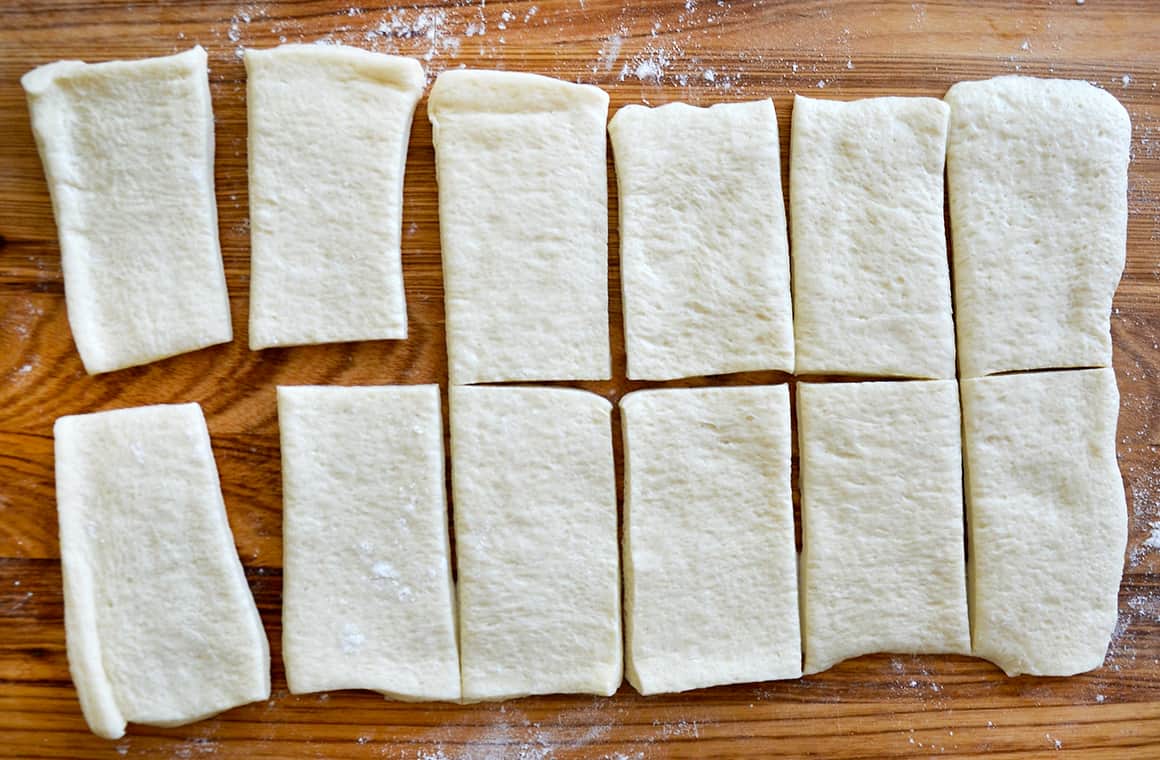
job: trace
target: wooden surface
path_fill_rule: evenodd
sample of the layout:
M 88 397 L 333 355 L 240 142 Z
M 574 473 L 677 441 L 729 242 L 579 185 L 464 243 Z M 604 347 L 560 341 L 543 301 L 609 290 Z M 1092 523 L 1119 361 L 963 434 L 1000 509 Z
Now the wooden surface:
M 1160 389 L 1157 384 L 1160 319 L 1160 248 L 1157 244 L 1160 170 L 1154 139 L 1160 112 L 1160 4 L 1150 2 L 914 3 L 548 0 L 422 8 L 324 2 L 188 3 L 0 2 L 0 757 L 203 757 L 765 757 L 778 754 L 845 758 L 907 755 L 1025 757 L 1071 750 L 1105 758 L 1160 757 L 1160 550 L 1144 544 L 1160 517 Z M 432 74 L 461 64 L 533 71 L 601 85 L 611 92 L 613 106 L 683 100 L 701 104 L 773 96 L 786 148 L 792 92 L 838 98 L 891 94 L 940 96 L 955 81 L 1013 72 L 1083 78 L 1109 89 L 1128 107 L 1134 124 L 1128 261 L 1112 320 L 1122 404 L 1118 449 L 1129 502 L 1131 530 L 1117 631 L 1105 668 L 1071 679 L 1007 678 L 986 662 L 959 657 L 867 656 L 801 681 L 717 688 L 672 697 L 640 698 L 626 685 L 615 698 L 549 697 L 478 706 L 398 704 L 361 692 L 289 697 L 280 662 L 280 485 L 274 386 L 279 383 L 447 383 L 432 138 L 421 102 L 408 159 L 404 216 L 404 267 L 411 332 L 409 340 L 250 352 L 246 347 L 248 268 L 244 78 L 238 52 L 245 46 L 271 46 L 281 40 L 340 42 L 423 57 Z M 199 401 L 207 413 L 231 523 L 272 644 L 273 698 L 192 726 L 170 729 L 132 728 L 123 741 L 103 742 L 86 731 L 66 665 L 50 427 L 57 416 L 140 404 Z M 232 344 L 97 378 L 84 375 L 67 325 L 55 228 L 17 77 L 34 65 L 62 58 L 98 60 L 168 54 L 197 42 L 208 48 L 217 125 L 217 183 L 221 235 L 237 337 Z M 613 194 L 610 284 L 615 375 L 624 375 Z M 582 384 L 614 399 L 639 384 L 618 381 Z M 715 384 L 783 380 L 768 373 L 712 379 Z

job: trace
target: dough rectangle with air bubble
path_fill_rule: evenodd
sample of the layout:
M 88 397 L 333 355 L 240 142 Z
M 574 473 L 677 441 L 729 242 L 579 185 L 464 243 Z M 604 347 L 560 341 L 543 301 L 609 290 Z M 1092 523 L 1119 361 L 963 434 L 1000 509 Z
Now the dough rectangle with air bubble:
M 537 388 L 451 387 L 451 452 L 463 699 L 473 701 L 552 693 L 613 694 L 623 675 L 616 492 L 611 437 L 611 405 L 605 398 L 575 389 Z
M 88 725 L 100 737 L 119 738 L 128 722 L 159 726 L 183 725 L 270 695 L 270 666 L 267 639 L 235 548 L 226 513 L 205 420 L 197 403 L 140 407 L 58 418 L 54 428 L 57 491 L 69 666 Z
M 941 379 L 955 377 L 955 347 L 943 207 L 943 177 L 949 107 L 937 99 L 888 97 L 842 102 L 796 97 L 792 117 L 790 189 L 795 334 L 798 374 L 837 374 Z
M 951 87 L 945 98 L 951 109 L 947 165 L 949 207 L 953 241 L 955 303 L 961 376 L 977 377 L 1006 371 L 1110 366 L 1112 346 L 1109 321 L 1113 295 L 1125 264 L 1127 225 L 1127 178 L 1131 129 L 1128 113 L 1111 94 L 1086 82 L 1006 76 L 983 81 L 963 82 Z
M 230 309 L 218 237 L 214 176 L 214 127 L 205 51 L 196 47 L 180 54 L 158 58 L 90 64 L 67 60 L 39 67 L 23 76 L 34 132 L 50 190 L 59 236 L 70 326 L 87 373 L 111 372 L 232 340 Z
M 802 515 L 801 597 L 806 674 L 822 671 L 845 659 L 878 652 L 970 654 L 965 566 L 960 419 L 956 381 L 932 381 L 799 384 L 797 404 Z
M 1116 458 L 1116 434 L 1119 400 L 1113 369 L 1030 373 L 964 380 L 962 384 L 970 551 L 971 607 L 974 655 L 991 660 L 1009 674 L 1066 676 L 1098 668 L 1102 664 L 1116 623 L 1118 594 L 1127 539 L 1127 506 Z
M 609 97 L 599 88 L 518 72 L 451 70 L 439 75 L 427 103 L 436 155 L 450 381 L 455 384 L 501 381 L 606 379 L 611 376 L 607 282 L 607 184 L 604 131 Z
M 438 385 L 367 387 L 280 386 L 277 391 L 283 462 L 284 535 L 283 652 L 290 691 L 300 693 L 355 688 L 376 690 L 391 697 L 413 700 L 456 700 L 461 696 L 443 473 L 443 433 Z
M 720 104 L 704 109 L 677 102 L 657 108 L 629 105 L 617 111 L 608 128 L 614 150 L 619 194 L 621 262 L 628 378 L 658 380 L 756 370 L 794 371 L 794 352 L 785 210 L 782 192 L 777 121 L 771 99 L 746 103 Z
M 624 545 L 627 671 L 630 682 L 643 694 L 681 691 L 715 685 L 800 677 L 801 649 L 790 467 L 791 438 L 789 392 L 783 386 L 653 390 L 630 393 L 621 402 L 626 461 Z
M 407 319 L 400 254 L 404 171 L 412 117 L 425 83 L 422 67 L 416 60 L 344 47 L 291 44 L 267 50 L 246 49 L 251 260 L 250 348 L 376 339 L 401 339 L 407 337 Z

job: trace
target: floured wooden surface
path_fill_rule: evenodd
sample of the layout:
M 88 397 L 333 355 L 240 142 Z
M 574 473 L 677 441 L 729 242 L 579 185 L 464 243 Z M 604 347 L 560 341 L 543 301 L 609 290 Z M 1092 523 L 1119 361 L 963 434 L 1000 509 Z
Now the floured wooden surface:
M 811 4 L 701 1 L 634 3 L 556 0 L 374 11 L 345 3 L 237 3 L 232 0 L 198 7 L 108 6 L 55 2 L 0 12 L 0 675 L 0 756 L 210 757 L 644 758 L 818 753 L 833 758 L 896 754 L 958 756 L 1111 747 L 1109 757 L 1154 756 L 1160 752 L 1160 254 L 1160 78 L 1160 7 L 1141 1 L 952 9 L 922 2 Z M 939 96 L 955 81 L 1013 72 L 1089 79 L 1121 99 L 1133 119 L 1128 260 L 1111 315 L 1115 362 L 1122 400 L 1118 444 L 1129 508 L 1129 539 L 1117 630 L 1105 668 L 1071 679 L 1006 678 L 984 661 L 958 657 L 862 657 L 805 680 L 721 688 L 643 699 L 625 685 L 616 697 L 538 697 L 508 703 L 467 706 L 395 704 L 369 692 L 288 696 L 280 660 L 281 490 L 274 385 L 447 382 L 432 137 L 426 119 L 416 119 L 408 160 L 403 215 L 403 263 L 411 332 L 408 341 L 357 343 L 249 352 L 245 332 L 249 268 L 246 183 L 245 83 L 239 49 L 274 46 L 289 41 L 325 41 L 418 56 L 433 75 L 459 65 L 517 69 L 600 85 L 611 94 L 612 106 L 682 100 L 698 104 L 774 97 L 786 164 L 792 93 L 845 99 L 887 94 Z M 273 646 L 273 699 L 175 730 L 134 727 L 120 743 L 106 743 L 87 733 L 66 668 L 53 486 L 51 425 L 55 416 L 142 404 L 199 401 L 206 411 L 234 535 Z M 67 327 L 56 232 L 17 77 L 35 65 L 61 58 L 105 59 L 170 54 L 196 43 L 208 48 L 217 128 L 217 190 L 223 251 L 237 334 L 233 343 L 108 376 L 85 377 Z M 648 384 L 626 382 L 620 307 L 615 182 L 609 174 L 610 302 L 614 381 L 577 384 L 613 399 Z M 783 381 L 779 373 L 754 373 L 713 380 L 716 385 Z

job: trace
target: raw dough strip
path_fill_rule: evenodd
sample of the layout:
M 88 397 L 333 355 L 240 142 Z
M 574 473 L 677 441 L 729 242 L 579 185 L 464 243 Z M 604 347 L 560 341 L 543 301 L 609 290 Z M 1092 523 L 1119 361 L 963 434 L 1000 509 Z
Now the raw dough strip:
M 598 88 L 525 73 L 455 70 L 440 73 L 427 103 L 436 153 L 450 381 L 454 384 L 500 381 L 606 379 L 611 377 L 607 282 L 607 184 L 604 135 L 609 96 Z
M 969 654 L 971 649 L 965 571 L 960 418 L 956 382 L 948 381 L 799 384 L 797 389 L 803 537 L 801 595 L 806 673 L 818 673 L 845 659 L 876 652 Z
M 655 109 L 631 104 L 617 111 L 608 128 L 614 150 L 619 194 L 621 265 L 628 378 L 658 380 L 755 370 L 794 371 L 793 325 L 785 212 L 781 185 L 779 140 L 773 103 L 769 99 L 747 103 L 719 104 L 706 109 L 675 102 Z
M 472 701 L 554 693 L 614 694 L 623 679 L 616 495 L 610 426 L 611 404 L 599 396 L 575 389 L 452 387 L 450 392 L 452 474 L 457 565 L 463 698 Z
M 1126 261 L 1127 179 L 1131 126 L 1127 112 L 1112 95 L 1085 82 L 1006 76 L 990 80 L 955 84 L 945 96 L 951 108 L 947 166 L 950 214 L 953 239 L 955 301 L 961 376 L 972 377 L 1014 370 L 1110 366 L 1112 349 L 1109 325 L 1112 298 Z
M 373 387 L 278 387 L 278 405 L 283 457 L 284 538 L 283 649 L 288 684 L 292 693 L 358 688 L 373 689 L 397 699 L 456 700 L 461 695 L 443 472 L 443 433 L 438 385 Z
M 1023 374 L 964 380 L 962 384 L 970 541 L 971 605 L 974 653 L 999 665 L 1007 674 L 1066 676 L 1101 667 L 1117 620 L 1117 602 L 1127 538 L 1127 508 L 1116 456 L 1116 432 L 1119 398 L 1112 368 L 1092 370 Z
M 242 704 L 268 698 L 270 689 L 268 642 L 235 548 L 226 514 L 204 417 L 197 403 L 143 407 L 59 418 L 55 424 L 56 476 L 69 665 L 86 720 L 95 734 L 109 739 L 122 737 L 127 721 L 158 726 L 184 725 Z
M 794 97 L 790 170 L 791 229 L 797 373 L 932 378 L 955 377 L 955 344 L 943 209 L 943 178 L 949 108 L 938 99 L 889 97 L 843 102 Z
M 65 60 L 37 68 L 22 77 L 58 226 L 70 326 L 87 373 L 95 374 L 146 363 L 232 340 L 230 310 L 218 237 L 213 172 L 214 149 L 213 124 L 205 51 L 199 46 L 180 54 L 161 58 L 91 64 Z
M 800 677 L 801 647 L 790 470 L 790 406 L 787 385 L 734 388 L 648 390 L 628 394 L 621 402 L 625 450 L 625 535 L 624 542 L 627 679 L 643 694 L 680 691 L 721 684 Z
M 426 80 L 418 61 L 345 47 L 291 44 L 268 50 L 246 50 L 252 268 L 249 342 L 251 348 L 361 340 L 407 338 L 407 318 L 400 253 L 403 181 L 412 116 Z

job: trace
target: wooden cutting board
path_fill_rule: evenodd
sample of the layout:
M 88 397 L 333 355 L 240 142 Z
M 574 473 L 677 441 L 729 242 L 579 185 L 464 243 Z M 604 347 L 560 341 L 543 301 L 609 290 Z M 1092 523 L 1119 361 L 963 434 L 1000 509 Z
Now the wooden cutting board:
M 0 756 L 25 757 L 603 757 L 607 758 L 930 755 L 1022 757 L 1081 749 L 1098 758 L 1160 757 L 1160 385 L 1160 220 L 1160 93 L 1160 4 L 1149 2 L 801 2 L 722 0 L 543 0 L 398 7 L 328 2 L 121 3 L 1 0 L 0 5 Z M 245 47 L 318 40 L 415 55 L 435 73 L 459 65 L 527 70 L 600 85 L 611 93 L 613 106 L 681 100 L 699 104 L 774 97 L 787 151 L 792 93 L 845 99 L 886 94 L 941 96 L 954 81 L 1016 72 L 1087 79 L 1111 91 L 1128 107 L 1133 123 L 1128 263 L 1111 318 L 1122 401 L 1118 449 L 1129 502 L 1131 530 L 1115 640 L 1103 669 L 1070 679 L 1007 678 L 986 662 L 960 657 L 871 656 L 800 681 L 726 687 L 646 700 L 625 686 L 614 698 L 542 697 L 491 705 L 400 704 L 363 692 L 288 696 L 280 659 L 280 476 L 274 388 L 277 383 L 447 383 L 432 136 L 421 102 L 407 163 L 403 253 L 411 333 L 409 340 L 249 352 L 246 347 L 248 252 L 244 75 L 240 54 Z M 64 643 L 50 428 L 56 416 L 142 404 L 199 401 L 207 413 L 234 535 L 273 645 L 272 698 L 192 726 L 170 729 L 134 728 L 119 742 L 104 742 L 87 732 L 69 676 Z M 32 66 L 67 57 L 93 61 L 168 54 L 198 42 L 209 50 L 217 127 L 217 185 L 221 234 L 237 339 L 232 344 L 109 375 L 88 378 L 83 372 L 67 325 L 56 233 L 18 77 Z M 610 175 L 611 299 L 615 381 L 580 384 L 614 399 L 642 384 L 625 382 L 615 231 L 615 184 Z M 714 384 L 784 381 L 774 372 L 711 379 Z

